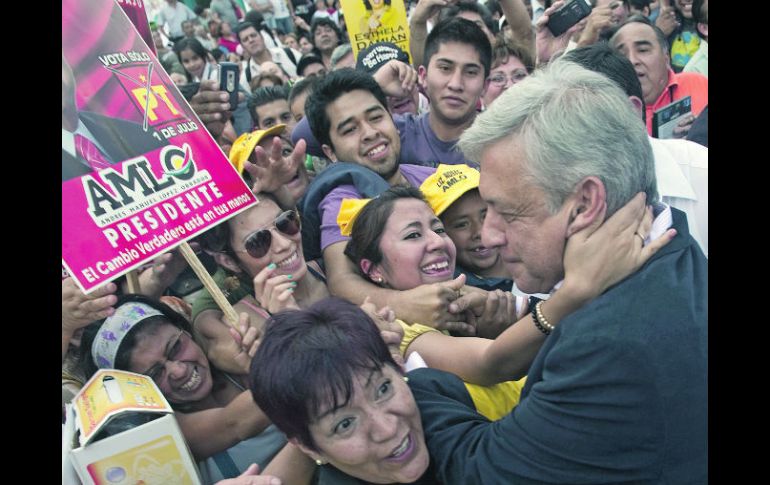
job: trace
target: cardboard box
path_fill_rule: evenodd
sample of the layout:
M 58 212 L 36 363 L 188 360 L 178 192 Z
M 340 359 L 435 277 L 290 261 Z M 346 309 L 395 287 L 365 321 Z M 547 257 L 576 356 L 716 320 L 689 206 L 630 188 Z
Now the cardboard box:
M 123 371 L 105 369 L 97 372 L 86 384 L 67 409 L 67 421 L 63 435 L 63 474 L 71 473 L 73 468 L 83 484 L 93 485 L 156 484 L 201 485 L 201 478 L 170 406 L 150 377 Z M 102 439 L 105 427 L 110 436 Z

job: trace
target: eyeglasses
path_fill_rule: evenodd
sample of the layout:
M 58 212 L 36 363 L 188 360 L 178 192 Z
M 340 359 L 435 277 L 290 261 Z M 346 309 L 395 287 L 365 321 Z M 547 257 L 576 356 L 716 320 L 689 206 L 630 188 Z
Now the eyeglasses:
M 505 86 L 510 78 L 511 84 L 515 84 L 519 82 L 528 76 L 527 70 L 520 69 L 513 71 L 512 76 L 508 77 L 505 73 L 501 72 L 496 72 L 490 76 L 490 82 L 498 86 Z
M 176 362 L 189 341 L 189 334 L 182 329 L 180 331 L 175 338 L 171 340 L 172 344 L 167 347 L 168 348 L 163 363 L 158 363 L 148 370 L 144 374 L 152 378 L 155 383 L 159 385 L 163 382 L 166 376 L 166 363 L 170 361 Z
M 270 228 L 262 229 L 248 236 L 244 242 L 245 252 L 249 254 L 252 258 L 258 259 L 264 257 L 270 249 L 272 242 L 272 234 Z M 289 210 L 282 213 L 275 219 L 272 225 L 281 233 L 288 236 L 294 236 L 300 231 L 300 222 L 298 213 L 293 210 Z M 244 251 L 235 251 L 239 253 Z

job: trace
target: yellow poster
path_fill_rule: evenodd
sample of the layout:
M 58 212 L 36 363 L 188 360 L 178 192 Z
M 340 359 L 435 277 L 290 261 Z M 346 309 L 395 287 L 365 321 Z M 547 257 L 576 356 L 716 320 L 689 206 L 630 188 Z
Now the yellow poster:
M 184 459 L 180 454 L 176 444 L 171 436 L 166 435 L 158 439 L 94 462 L 87 467 L 90 476 L 96 485 L 133 485 L 137 484 L 152 485 L 191 485 L 196 482 L 189 474 L 185 467 Z
M 341 0 L 341 6 L 344 13 L 347 30 L 355 58 L 357 59 L 359 51 L 366 48 L 372 44 L 380 42 L 392 42 L 409 54 L 409 27 L 405 8 L 403 0 Z

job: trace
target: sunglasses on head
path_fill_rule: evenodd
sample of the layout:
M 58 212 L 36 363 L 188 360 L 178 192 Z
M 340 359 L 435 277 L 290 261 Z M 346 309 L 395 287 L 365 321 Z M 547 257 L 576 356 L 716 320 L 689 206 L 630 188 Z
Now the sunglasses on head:
M 244 243 L 245 251 L 252 257 L 256 259 L 264 257 L 268 252 L 271 246 L 272 240 L 272 233 L 269 227 L 258 231 L 248 236 Z M 282 212 L 274 221 L 273 226 L 281 233 L 288 236 L 294 236 L 300 231 L 300 220 L 297 212 L 293 210 Z

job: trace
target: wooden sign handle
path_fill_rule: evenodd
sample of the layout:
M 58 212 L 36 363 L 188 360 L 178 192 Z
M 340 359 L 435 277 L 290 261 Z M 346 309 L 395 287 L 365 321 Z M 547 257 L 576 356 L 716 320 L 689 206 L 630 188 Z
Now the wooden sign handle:
M 240 333 L 238 326 L 239 317 L 233 307 L 227 300 L 225 296 L 201 262 L 188 243 L 185 242 L 178 246 L 183 256 L 208 291 L 212 296 L 224 315 L 224 321 L 230 325 Z

